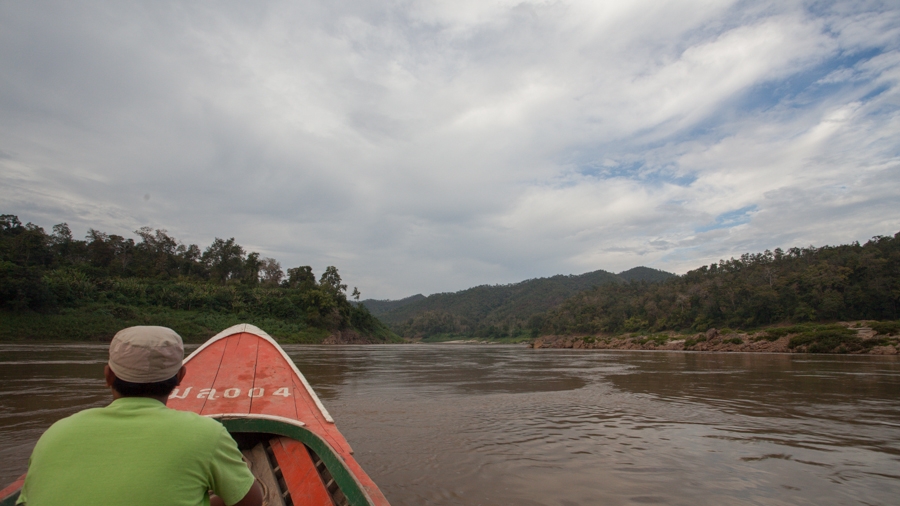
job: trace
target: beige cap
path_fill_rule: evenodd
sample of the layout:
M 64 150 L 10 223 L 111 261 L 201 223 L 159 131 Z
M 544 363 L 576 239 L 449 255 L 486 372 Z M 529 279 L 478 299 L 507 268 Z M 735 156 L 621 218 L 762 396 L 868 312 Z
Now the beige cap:
M 167 380 L 176 375 L 181 368 L 184 355 L 182 338 L 173 329 L 157 326 L 136 326 L 121 330 L 114 336 L 109 349 L 109 366 L 119 379 L 133 383 L 152 383 Z

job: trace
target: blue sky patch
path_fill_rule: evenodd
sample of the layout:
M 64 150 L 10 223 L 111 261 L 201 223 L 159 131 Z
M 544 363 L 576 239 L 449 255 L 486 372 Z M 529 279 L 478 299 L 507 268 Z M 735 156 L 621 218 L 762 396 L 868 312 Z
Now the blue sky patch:
M 827 83 L 818 82 L 839 69 L 852 69 L 859 64 L 883 53 L 883 48 L 870 48 L 858 52 L 842 54 L 824 61 L 804 71 L 792 73 L 785 79 L 769 81 L 751 88 L 748 92 L 738 99 L 735 105 L 737 110 L 742 111 L 765 110 L 791 100 L 799 100 L 798 106 L 802 107 L 810 103 L 817 103 L 823 98 L 846 86 L 858 86 L 869 84 L 869 79 L 855 84 L 852 80 Z
M 751 205 L 742 208 L 726 212 L 716 216 L 713 223 L 696 228 L 695 232 L 706 232 L 719 229 L 730 228 L 750 222 L 752 213 L 756 212 L 759 208 L 755 205 Z
M 587 164 L 579 166 L 576 170 L 579 175 L 600 179 L 606 179 L 623 178 L 638 181 L 648 185 L 657 186 L 665 184 L 671 184 L 687 188 L 697 180 L 697 175 L 690 173 L 679 173 L 675 164 L 671 164 L 664 167 L 650 168 L 642 161 L 629 163 L 612 166 L 606 166 L 598 164 Z

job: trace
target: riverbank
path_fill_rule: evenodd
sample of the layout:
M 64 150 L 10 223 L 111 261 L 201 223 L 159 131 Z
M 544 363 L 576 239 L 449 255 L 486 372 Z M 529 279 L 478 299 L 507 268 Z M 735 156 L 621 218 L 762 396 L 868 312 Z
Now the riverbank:
M 710 329 L 703 333 L 687 335 L 672 332 L 652 333 L 633 333 L 614 336 L 610 335 L 562 336 L 556 335 L 541 336 L 528 345 L 532 348 L 611 349 L 622 350 L 659 350 L 709 352 L 811 353 L 869 354 L 878 355 L 897 355 L 900 350 L 900 324 L 893 322 L 854 321 L 831 324 L 808 324 L 775 327 L 749 332 L 736 331 L 729 329 Z
M 424 338 L 420 337 L 404 338 L 406 343 L 413 344 L 527 344 L 532 342 L 532 339 L 526 335 L 520 335 L 495 338 L 486 338 L 474 337 L 463 334 L 443 334 Z
M 281 344 L 369 344 L 401 341 L 398 337 L 385 329 L 377 335 L 368 335 L 352 329 L 326 329 L 273 317 L 261 317 L 247 313 L 237 313 L 189 310 L 181 310 L 155 306 L 143 307 L 97 304 L 76 308 L 66 308 L 55 314 L 44 314 L 33 312 L 0 311 L 0 341 L 19 342 L 53 341 L 58 342 L 109 342 L 116 333 L 123 328 L 138 325 L 156 325 L 169 327 L 178 332 L 187 343 L 201 343 L 224 329 L 240 323 L 252 323 L 276 338 Z

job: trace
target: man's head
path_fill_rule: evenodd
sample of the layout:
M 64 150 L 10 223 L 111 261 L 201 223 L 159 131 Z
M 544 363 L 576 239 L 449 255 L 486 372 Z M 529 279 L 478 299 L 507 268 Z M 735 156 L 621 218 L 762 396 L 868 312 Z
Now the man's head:
M 165 398 L 179 383 L 184 374 L 182 363 L 184 354 L 182 339 L 177 333 L 167 327 L 149 326 L 137 326 L 124 329 L 117 333 L 110 344 L 108 365 L 105 372 L 107 383 L 121 397 L 144 397 Z

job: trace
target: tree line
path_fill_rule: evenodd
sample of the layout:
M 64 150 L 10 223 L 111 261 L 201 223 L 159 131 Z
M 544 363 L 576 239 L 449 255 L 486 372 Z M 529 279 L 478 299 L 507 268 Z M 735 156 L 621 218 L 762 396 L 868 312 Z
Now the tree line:
M 900 233 L 893 236 L 876 236 L 864 244 L 855 243 L 837 246 L 779 249 L 723 260 L 658 283 L 637 282 L 602 285 L 575 295 L 554 309 L 531 317 L 528 324 L 532 335 L 559 334 L 586 334 L 676 330 L 704 331 L 711 327 L 745 329 L 783 323 L 821 322 L 848 320 L 895 320 L 900 318 Z
M 310 265 L 284 269 L 277 260 L 247 251 L 233 239 L 216 238 L 205 250 L 194 244 L 183 244 L 163 229 L 143 227 L 134 232 L 138 240 L 90 229 L 84 240 L 76 239 L 67 223 L 54 224 L 50 233 L 32 223 L 22 224 L 15 214 L 0 215 L 0 309 L 14 313 L 30 312 L 57 314 L 67 309 L 94 305 L 125 313 L 135 307 L 163 307 L 175 310 L 227 312 L 254 317 L 269 317 L 303 326 L 329 330 L 352 329 L 368 335 L 388 336 L 390 332 L 361 305 L 353 305 L 348 300 L 347 289 L 336 267 L 329 265 L 317 280 Z M 360 293 L 355 287 L 349 296 L 359 300 Z

